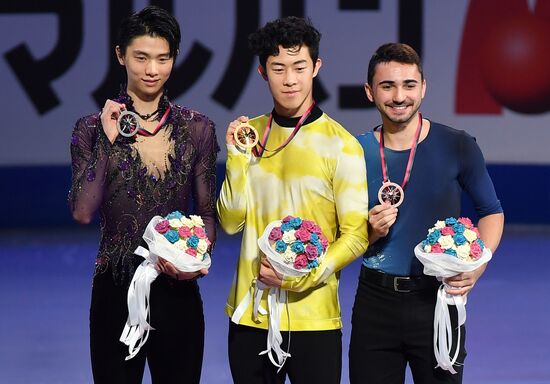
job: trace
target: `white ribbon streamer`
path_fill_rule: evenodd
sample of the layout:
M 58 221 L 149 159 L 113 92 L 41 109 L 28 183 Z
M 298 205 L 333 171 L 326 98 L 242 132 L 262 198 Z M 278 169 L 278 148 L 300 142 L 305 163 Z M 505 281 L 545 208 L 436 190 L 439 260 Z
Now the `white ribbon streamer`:
M 238 305 L 235 310 L 231 318 L 231 321 L 236 324 L 239 324 L 242 317 L 250 304 L 251 299 L 253 296 L 253 317 L 255 321 L 258 321 L 258 313 L 262 315 L 266 315 L 267 311 L 262 307 L 260 303 L 263 294 L 263 290 L 267 287 L 264 284 L 257 280 L 254 280 L 251 285 L 251 287 L 245 296 Z M 250 292 L 253 291 L 253 294 Z
M 436 366 L 455 374 L 457 373 L 452 365 L 459 364 L 457 360 L 460 348 L 461 338 L 461 326 L 465 323 L 466 319 L 465 301 L 462 296 L 454 295 L 450 295 L 446 293 L 444 283 L 438 288 L 434 318 L 434 353 L 438 364 Z M 453 332 L 448 305 L 456 305 L 458 317 L 456 345 L 454 355 L 450 358 L 453 341 Z
M 280 329 L 280 320 L 284 305 L 287 304 L 287 294 L 286 290 L 278 288 L 270 288 L 268 296 L 268 309 L 270 316 L 268 326 L 267 349 L 259 353 L 259 355 L 267 354 L 272 364 L 279 368 L 278 373 L 285 363 L 287 358 L 292 356 L 289 352 L 290 348 L 290 330 L 289 333 L 289 338 L 286 352 L 281 348 L 282 340 L 282 335 Z M 287 307 L 287 314 L 289 313 Z
M 150 330 L 155 330 L 149 325 L 150 317 L 150 302 L 149 298 L 150 294 L 150 286 L 159 274 L 155 267 L 156 257 L 147 250 L 141 246 L 136 249 L 136 254 L 146 258 L 137 268 L 129 287 L 127 301 L 129 316 L 119 340 L 128 346 L 129 354 L 126 358 L 127 361 L 135 356 L 146 342 L 148 338 Z

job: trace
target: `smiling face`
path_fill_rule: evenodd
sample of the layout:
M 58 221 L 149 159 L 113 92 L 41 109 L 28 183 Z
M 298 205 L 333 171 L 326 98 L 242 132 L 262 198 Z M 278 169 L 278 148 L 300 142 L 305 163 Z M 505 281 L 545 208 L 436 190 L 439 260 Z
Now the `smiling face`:
M 267 58 L 265 70 L 261 65 L 258 69 L 261 75 L 267 80 L 274 102 L 274 106 L 275 110 L 279 115 L 287 117 L 298 117 L 303 115 L 313 102 L 312 88 L 313 86 L 313 78 L 317 75 L 318 71 L 321 66 L 321 60 L 319 59 L 314 63 L 310 55 L 309 48 L 305 46 L 286 48 L 279 46 L 279 54 L 270 56 Z
M 415 118 L 419 109 L 426 90 L 426 82 L 422 78 L 421 74 L 415 64 L 404 64 L 393 61 L 376 64 L 375 70 L 371 85 L 365 84 L 365 90 L 370 101 L 374 102 L 382 117 L 384 126 L 405 126 Z
M 168 80 L 173 66 L 174 58 L 170 56 L 170 48 L 167 40 L 160 37 L 154 37 L 147 35 L 135 37 L 126 48 L 126 52 L 121 52 L 118 46 L 116 52 L 119 63 L 126 68 L 128 82 L 127 87 L 128 94 L 134 98 L 136 97 L 144 101 L 150 101 L 159 98 L 162 93 L 165 82 Z

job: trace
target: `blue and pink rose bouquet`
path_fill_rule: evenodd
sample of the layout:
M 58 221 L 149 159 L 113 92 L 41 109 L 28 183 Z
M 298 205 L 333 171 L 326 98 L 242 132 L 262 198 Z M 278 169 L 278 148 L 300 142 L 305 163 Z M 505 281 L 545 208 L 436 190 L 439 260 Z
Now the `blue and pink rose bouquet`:
M 203 222 L 200 216 L 191 215 L 186 218 L 179 210 L 171 213 L 155 224 L 154 229 L 160 234 L 164 236 L 169 243 L 182 252 L 197 259 L 202 262 L 209 257 L 208 253 L 211 243 L 207 237 Z M 196 270 L 192 264 L 190 267 L 189 263 L 182 263 L 182 272 L 190 268 Z
M 472 223 L 469 218 L 448 218 L 444 221 L 437 221 L 434 226 L 428 230 L 428 234 L 426 239 L 422 241 L 421 246 L 422 251 L 428 253 L 445 254 L 456 257 L 461 260 L 473 262 L 481 258 L 485 247 L 478 230 Z
M 263 235 L 258 242 L 260 248 L 273 263 L 281 266 L 280 272 L 286 275 L 288 270 L 302 274 L 308 272 L 319 265 L 320 258 L 325 252 L 328 246 L 328 241 L 317 224 L 310 220 L 304 220 L 298 217 L 288 216 L 281 220 L 273 222 L 266 229 Z
M 128 346 L 129 354 L 125 360 L 133 358 L 148 339 L 149 331 L 154 329 L 149 324 L 150 307 L 149 297 L 151 284 L 160 273 L 155 267 L 159 257 L 171 262 L 181 272 L 195 272 L 204 268 L 208 269 L 212 263 L 208 252 L 211 244 L 207 236 L 202 218 L 198 216 L 191 215 L 187 217 L 177 210 L 164 217 L 158 216 L 153 217 L 148 224 L 142 236 L 149 248 L 138 247 L 134 253 L 145 258 L 136 270 L 128 291 L 128 318 L 121 336 L 119 340 Z
M 271 222 L 265 229 L 262 236 L 258 240 L 258 246 L 265 255 L 275 270 L 284 276 L 299 277 L 309 273 L 320 265 L 329 245 L 327 239 L 323 234 L 320 227 L 313 221 L 287 215 L 284 219 Z M 267 354 L 271 362 L 280 369 L 290 355 L 288 351 L 283 351 L 281 347 L 282 336 L 280 330 L 280 324 L 283 307 L 287 302 L 287 292 L 280 288 L 270 288 L 268 298 L 269 323 L 268 327 L 267 348 L 259 354 Z M 260 290 L 267 288 L 257 281 L 256 288 Z M 254 313 L 257 313 L 259 301 L 255 300 Z
M 445 278 L 452 277 L 464 272 L 471 272 L 489 261 L 492 257 L 492 253 L 481 240 L 479 231 L 468 218 L 455 218 L 451 217 L 444 220 L 437 221 L 433 227 L 428 230 L 427 237 L 414 248 L 416 256 L 424 266 L 424 274 L 437 277 L 440 282 Z M 466 322 L 466 297 L 448 294 L 445 289 L 445 284 L 441 284 L 438 291 L 434 319 L 434 351 L 438 365 L 443 369 L 455 374 L 454 365 L 458 364 L 457 359 L 459 351 L 458 347 L 452 354 L 453 337 L 454 331 L 451 325 L 448 305 L 455 305 L 458 313 L 458 328 L 456 333 L 457 341 L 456 345 L 460 345 L 460 326 Z

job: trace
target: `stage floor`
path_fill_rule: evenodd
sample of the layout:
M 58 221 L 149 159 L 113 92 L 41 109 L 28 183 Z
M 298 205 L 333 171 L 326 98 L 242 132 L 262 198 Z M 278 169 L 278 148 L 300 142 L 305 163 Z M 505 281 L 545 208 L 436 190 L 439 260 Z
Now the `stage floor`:
M 3 230 L 0 234 L 0 365 L 0 383 L 65 384 L 92 383 L 88 345 L 88 316 L 91 276 L 98 237 L 96 228 L 69 228 L 53 229 Z M 500 247 L 485 274 L 470 295 L 467 307 L 467 322 L 468 334 L 466 343 L 468 353 L 463 383 L 496 384 L 535 384 L 550 383 L 550 280 L 547 276 L 550 270 L 550 228 L 517 227 L 507 229 Z M 210 274 L 200 281 L 206 320 L 206 340 L 202 379 L 203 383 L 231 383 L 226 350 L 226 339 L 228 320 L 222 311 L 233 275 L 240 238 L 220 234 Z M 342 383 L 347 383 L 347 352 L 349 340 L 351 311 L 360 264 L 359 259 L 342 272 L 340 292 L 344 325 Z M 150 383 L 147 376 L 143 382 Z M 409 375 L 407 382 L 412 383 Z

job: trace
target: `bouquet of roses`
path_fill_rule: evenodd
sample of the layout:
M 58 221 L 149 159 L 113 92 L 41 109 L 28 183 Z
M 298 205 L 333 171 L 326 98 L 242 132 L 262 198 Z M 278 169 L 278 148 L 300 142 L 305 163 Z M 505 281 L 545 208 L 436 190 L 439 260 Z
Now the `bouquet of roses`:
M 489 261 L 493 257 L 490 249 L 486 247 L 480 237 L 479 231 L 468 218 L 462 218 L 456 219 L 451 217 L 444 220 L 437 221 L 434 226 L 428 230 L 427 238 L 415 247 L 415 255 L 424 264 L 424 274 L 437 277 L 440 281 L 444 278 L 451 277 L 463 272 L 471 272 Z M 438 290 L 434 321 L 434 351 L 438 366 L 455 374 L 453 366 L 456 362 L 458 356 L 460 341 L 460 326 L 466 322 L 466 297 L 447 294 L 443 283 Z M 458 320 L 457 348 L 452 358 L 450 356 L 453 336 L 449 313 L 447 305 L 456 305 Z
M 307 274 L 313 269 L 318 267 L 328 247 L 328 241 L 317 224 L 310 220 L 306 220 L 299 217 L 288 216 L 280 220 L 275 221 L 267 225 L 262 235 L 258 240 L 258 245 L 276 271 L 285 276 L 299 277 Z M 281 368 L 290 354 L 282 350 L 281 346 L 282 338 L 280 331 L 280 319 L 283 307 L 287 300 L 287 292 L 279 288 L 270 288 L 268 296 L 268 303 L 269 319 L 267 349 L 259 354 L 267 354 L 274 365 Z M 254 303 L 254 316 L 256 317 L 258 311 L 266 313 L 259 305 L 263 290 L 265 286 L 257 281 Z M 237 324 L 239 319 L 231 318 Z M 237 314 L 243 311 L 236 310 Z
M 150 304 L 149 300 L 150 286 L 159 274 L 155 266 L 159 257 L 171 262 L 181 272 L 194 272 L 204 268 L 210 268 L 211 260 L 208 251 L 211 243 L 207 237 L 203 222 L 201 217 L 192 215 L 185 217 L 180 211 L 175 211 L 165 217 L 157 216 L 153 217 L 147 226 L 142 237 L 148 245 L 148 250 L 140 246 L 135 250 L 136 254 L 145 258 L 135 272 L 128 291 L 128 319 L 119 340 L 129 347 L 129 355 L 126 360 L 133 358 L 145 343 L 152 328 L 149 323 Z
M 303 220 L 298 217 L 288 216 L 283 219 L 271 223 L 267 226 L 263 234 L 258 241 L 259 248 L 262 250 L 276 270 L 285 275 L 298 277 L 308 273 L 319 265 L 320 259 L 325 252 L 328 246 L 328 241 L 317 224 L 310 220 Z

